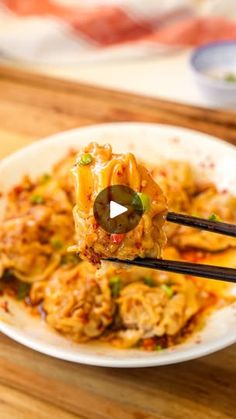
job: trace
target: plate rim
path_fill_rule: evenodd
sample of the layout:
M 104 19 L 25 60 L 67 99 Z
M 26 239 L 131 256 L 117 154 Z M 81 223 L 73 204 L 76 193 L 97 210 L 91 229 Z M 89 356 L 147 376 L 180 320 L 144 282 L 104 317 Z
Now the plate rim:
M 94 131 L 98 129 L 103 129 L 109 128 L 114 126 L 117 127 L 136 128 L 134 127 L 144 128 L 148 127 L 153 129 L 157 128 L 165 130 L 173 131 L 173 134 L 176 138 L 176 131 L 178 133 L 184 132 L 194 136 L 199 136 L 200 138 L 203 134 L 207 141 L 216 143 L 220 146 L 225 146 L 236 154 L 236 146 L 221 138 L 204 132 L 204 131 L 197 130 L 190 128 L 174 125 L 149 122 L 134 122 L 125 121 L 121 122 L 114 122 L 102 123 L 87 125 L 67 130 L 60 131 L 51 135 L 41 137 L 35 140 L 31 143 L 21 148 L 1 159 L 0 164 L 0 168 L 6 164 L 12 159 L 20 156 L 26 151 L 35 149 L 40 148 L 41 143 L 52 143 L 58 141 L 62 137 L 68 135 L 72 137 L 78 132 Z
M 19 332 L 8 326 L 1 321 L 0 322 L 0 332 L 20 344 L 35 351 L 48 356 L 70 362 L 86 365 L 117 368 L 138 368 L 153 367 L 169 365 L 190 361 L 215 353 L 228 347 L 236 343 L 236 336 L 231 336 L 231 338 L 225 337 L 224 339 L 206 343 L 203 347 L 197 346 L 178 352 L 172 352 L 173 357 L 166 359 L 164 352 L 162 356 L 157 355 L 149 358 L 127 359 L 107 358 L 103 355 L 89 354 L 87 355 L 78 353 L 78 354 L 67 353 L 62 349 L 55 349 L 55 347 L 49 344 L 42 344 L 34 341 L 34 339 L 30 341 Z M 169 352 L 167 354 L 168 357 Z

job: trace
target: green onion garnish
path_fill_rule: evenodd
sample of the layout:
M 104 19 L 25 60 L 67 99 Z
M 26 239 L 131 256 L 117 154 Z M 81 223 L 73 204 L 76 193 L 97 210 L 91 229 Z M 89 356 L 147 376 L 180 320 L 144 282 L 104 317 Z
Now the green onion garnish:
M 51 175 L 47 173 L 46 173 L 42 175 L 41 180 L 41 184 L 45 184 L 46 183 L 51 179 Z
M 30 285 L 29 283 L 21 282 L 20 282 L 18 287 L 17 294 L 17 299 L 20 300 L 24 300 L 25 298 L 28 294 L 30 289 Z
M 83 166 L 88 165 L 92 163 L 93 159 L 92 155 L 88 153 L 84 153 L 86 154 L 83 154 L 78 162 L 80 166 Z
M 62 256 L 61 261 L 61 265 L 67 265 L 74 264 L 78 264 L 81 260 L 78 255 L 77 255 L 73 253 L 69 253 L 67 254 Z
M 156 345 L 155 348 L 156 351 L 162 351 L 163 349 L 164 348 L 160 345 Z
M 58 250 L 62 249 L 64 245 L 62 241 L 60 239 L 54 238 L 51 240 L 51 244 L 54 249 Z
M 41 195 L 35 194 L 31 196 L 30 202 L 33 204 L 43 204 L 44 202 L 44 197 Z
M 151 203 L 150 197 L 147 194 L 143 193 L 138 193 L 140 199 L 142 203 L 142 206 L 144 211 L 148 211 L 150 209 Z
M 115 298 L 119 296 L 122 286 L 120 277 L 119 276 L 115 276 L 110 279 L 110 285 L 112 296 L 113 297 Z
M 156 285 L 154 280 L 152 278 L 148 277 L 144 277 L 143 282 L 150 287 L 154 287 Z
M 220 221 L 220 219 L 217 215 L 213 213 L 213 214 L 210 215 L 208 219 L 210 220 L 208 221 Z
M 170 298 L 173 296 L 174 292 L 171 286 L 170 286 L 166 284 L 162 284 L 161 287 L 162 290 L 165 291 L 166 295 Z
M 147 194 L 143 193 L 137 193 L 134 198 L 132 204 L 138 211 L 145 211 L 149 210 L 150 206 L 151 206 L 151 202 L 150 198 Z

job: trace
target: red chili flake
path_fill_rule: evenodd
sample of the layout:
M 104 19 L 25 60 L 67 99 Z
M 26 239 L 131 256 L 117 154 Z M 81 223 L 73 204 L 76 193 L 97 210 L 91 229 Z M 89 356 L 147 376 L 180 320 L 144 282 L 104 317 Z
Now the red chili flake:
M 171 141 L 174 143 L 179 143 L 180 141 L 180 139 L 175 137 L 174 138 L 173 137 Z
M 113 318 L 114 317 L 106 315 L 105 318 L 106 318 L 108 322 L 112 322 Z M 235 314 L 236 314 L 236 313 L 235 312 Z
M 36 304 L 34 304 L 32 302 L 30 296 L 26 296 L 24 300 L 25 305 L 32 307 Z
M 124 240 L 125 236 L 125 234 L 112 234 L 111 237 L 112 242 L 115 244 L 119 244 Z
M 220 192 L 223 194 L 227 194 L 229 191 L 226 189 L 224 189 Z
M 1 301 L 1 308 L 7 313 L 11 314 L 9 307 L 9 305 L 7 301 L 3 301 L 2 303 Z
M 97 287 L 97 285 L 96 281 L 92 279 L 90 282 L 91 286 L 96 287 Z
M 155 340 L 152 338 L 146 338 L 148 339 L 144 339 L 142 345 L 143 349 L 147 350 L 148 351 L 153 351 L 155 347 Z
M 85 314 L 81 315 L 80 319 L 81 323 L 86 324 L 89 322 L 89 318 L 87 313 L 83 313 Z
M 20 185 L 18 185 L 13 188 L 13 192 L 16 194 L 20 194 L 23 190 L 23 187 Z
M 69 149 L 69 151 L 68 155 L 70 156 L 71 155 L 72 156 L 77 153 L 77 150 L 76 149 L 72 147 L 72 148 Z
M 12 288 L 8 287 L 4 290 L 5 295 L 9 296 L 10 297 L 16 297 L 17 293 L 17 291 L 16 287 L 14 287 L 13 283 L 12 286 L 11 284 Z
M 214 162 L 210 162 L 209 164 L 209 168 L 213 168 L 212 169 L 215 167 L 215 163 Z
M 99 224 L 96 222 L 94 222 L 93 225 L 94 230 L 97 230 L 99 228 Z
M 167 173 L 163 170 L 161 170 L 160 173 L 161 176 L 166 177 L 167 175 Z
M 204 253 L 200 251 L 192 250 L 187 250 L 189 251 L 185 251 L 181 252 L 181 255 L 183 259 L 191 262 L 196 262 L 194 263 L 204 260 L 206 255 L 204 255 Z

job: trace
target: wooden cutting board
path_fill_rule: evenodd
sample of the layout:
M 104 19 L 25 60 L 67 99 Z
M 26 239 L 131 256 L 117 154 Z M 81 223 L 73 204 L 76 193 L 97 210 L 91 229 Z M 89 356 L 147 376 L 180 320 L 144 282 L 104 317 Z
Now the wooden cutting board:
M 171 366 L 139 369 L 109 369 L 79 365 L 47 357 L 22 346 L 0 334 L 0 419 L 78 418 L 101 419 L 158 419 L 224 419 L 235 418 L 236 406 L 236 345 L 212 355 L 193 361 Z M 138 96 L 52 79 L 7 68 L 0 68 L 0 158 L 17 149 L 50 134 L 63 130 L 94 123 L 117 121 L 143 121 L 173 124 L 196 129 L 219 136 L 236 145 L 236 113 L 232 112 L 206 110 Z

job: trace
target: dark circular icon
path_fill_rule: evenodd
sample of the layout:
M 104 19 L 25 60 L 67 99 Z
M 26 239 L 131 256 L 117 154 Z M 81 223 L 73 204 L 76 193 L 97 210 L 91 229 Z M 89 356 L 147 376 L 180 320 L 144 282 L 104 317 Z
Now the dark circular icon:
M 93 209 L 95 218 L 98 224 L 107 232 L 113 234 L 121 234 L 129 232 L 137 226 L 143 214 L 143 205 L 138 193 L 135 192 L 127 186 L 121 185 L 115 185 L 106 188 L 99 193 L 95 200 Z

